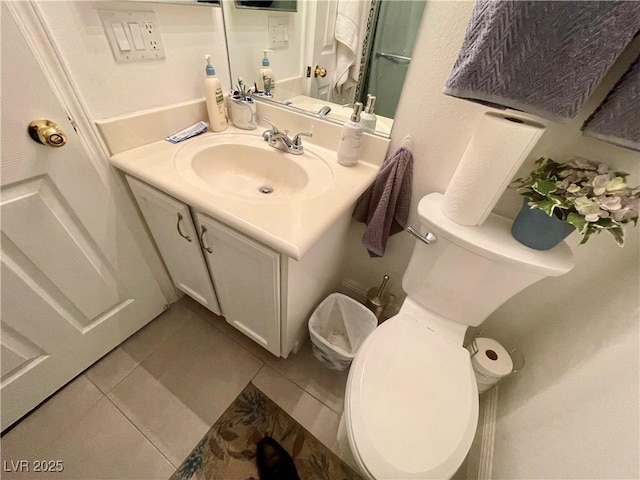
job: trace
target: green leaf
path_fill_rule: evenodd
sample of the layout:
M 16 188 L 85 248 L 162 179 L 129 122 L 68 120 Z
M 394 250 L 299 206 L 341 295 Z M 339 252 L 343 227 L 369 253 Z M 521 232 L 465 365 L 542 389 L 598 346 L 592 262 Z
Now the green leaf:
M 587 227 L 589 227 L 588 225 L 583 234 L 583 238 L 579 245 L 581 245 L 586 243 L 592 234 L 593 232 L 593 230 Z
M 542 195 L 546 196 L 553 192 L 557 191 L 556 182 L 551 180 L 537 180 L 532 186 L 533 190 L 534 190 Z
M 535 204 L 535 207 L 541 210 L 547 214 L 548 216 L 552 216 L 555 208 L 557 207 L 559 203 L 555 200 L 551 198 L 549 198 L 544 200 L 540 201 Z
M 576 228 L 578 232 L 582 234 L 587 227 L 588 223 L 583 216 L 573 212 L 570 212 L 567 217 L 566 221 L 572 225 Z
M 623 247 L 624 245 L 624 231 L 622 227 L 620 226 L 615 226 L 617 227 L 609 228 L 608 231 L 614 238 L 619 247 Z

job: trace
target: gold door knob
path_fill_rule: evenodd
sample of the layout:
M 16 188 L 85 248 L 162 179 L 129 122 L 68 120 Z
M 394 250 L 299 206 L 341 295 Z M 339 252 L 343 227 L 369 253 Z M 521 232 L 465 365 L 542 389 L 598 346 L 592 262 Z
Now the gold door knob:
M 318 77 L 318 76 L 323 78 L 327 75 L 327 71 L 326 68 L 318 66 L 316 66 L 314 72 L 314 77 Z
M 56 147 L 60 147 L 66 144 L 67 140 L 66 136 L 55 122 L 44 119 L 42 120 L 35 120 L 30 123 L 28 129 L 29 134 L 33 140 L 41 144 Z

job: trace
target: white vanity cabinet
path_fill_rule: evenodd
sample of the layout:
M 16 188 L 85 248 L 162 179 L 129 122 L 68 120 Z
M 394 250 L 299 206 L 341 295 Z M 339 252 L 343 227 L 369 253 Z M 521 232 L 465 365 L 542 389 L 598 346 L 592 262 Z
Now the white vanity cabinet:
M 223 315 L 228 322 L 276 356 L 281 356 L 280 265 L 280 254 L 273 250 L 235 231 L 202 213 L 194 212 L 193 220 L 188 205 L 127 175 L 127 179 L 176 287 L 218 315 Z
M 131 177 L 127 176 L 127 180 L 163 258 L 170 275 L 176 287 L 215 313 L 221 314 L 219 304 L 203 256 L 188 206 L 170 196 Z
M 226 321 L 235 327 L 276 356 L 281 354 L 280 330 L 281 324 L 280 295 L 280 254 L 211 218 L 196 211 L 195 221 L 200 233 L 201 244 L 213 279 Z
M 350 225 L 350 210 L 344 212 L 300 259 L 296 260 L 235 230 L 182 201 L 126 174 L 127 179 L 176 287 L 212 311 L 225 317 L 226 321 L 274 355 L 286 358 L 291 352 L 295 352 L 308 335 L 307 322 L 314 308 L 330 293 L 337 289 L 344 260 L 343 244 L 347 241 Z

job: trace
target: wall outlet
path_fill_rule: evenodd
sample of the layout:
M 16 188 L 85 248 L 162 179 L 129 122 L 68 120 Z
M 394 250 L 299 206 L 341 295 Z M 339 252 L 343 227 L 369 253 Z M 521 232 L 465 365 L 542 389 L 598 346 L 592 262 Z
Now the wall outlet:
M 116 62 L 121 63 L 136 62 L 154 60 L 165 58 L 164 50 L 158 25 L 154 11 L 112 10 L 98 10 Z

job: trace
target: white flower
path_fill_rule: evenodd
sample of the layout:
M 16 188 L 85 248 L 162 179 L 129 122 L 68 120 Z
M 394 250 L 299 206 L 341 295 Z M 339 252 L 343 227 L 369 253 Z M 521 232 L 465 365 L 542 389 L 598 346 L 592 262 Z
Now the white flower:
M 585 220 L 589 222 L 597 222 L 601 218 L 605 218 L 609 216 L 608 212 L 601 209 L 597 202 L 585 196 L 582 196 L 575 199 L 575 205 L 576 209 L 580 214 L 585 216 Z
M 607 192 L 619 192 L 625 190 L 628 186 L 622 177 L 616 177 L 605 183 L 605 188 Z
M 576 168 L 590 170 L 597 170 L 599 166 L 599 163 L 588 159 L 576 158 L 567 164 Z
M 636 215 L 630 208 L 626 207 L 625 208 L 621 208 L 621 209 L 612 213 L 612 217 L 615 221 L 620 222 L 625 222 L 630 220 L 634 218 Z
M 595 195 L 603 195 L 606 191 L 606 186 L 610 179 L 609 174 L 596 175 L 590 184 L 593 186 L 593 191 Z
M 575 199 L 574 202 L 577 209 L 584 208 L 590 206 L 594 204 L 593 200 L 585 196 L 580 196 Z
M 580 191 L 581 189 L 582 188 L 574 183 L 573 183 L 566 187 L 567 192 L 572 193 L 576 193 Z
M 619 211 L 622 207 L 621 198 L 617 196 L 611 197 L 598 197 L 596 200 L 600 208 L 607 211 Z

